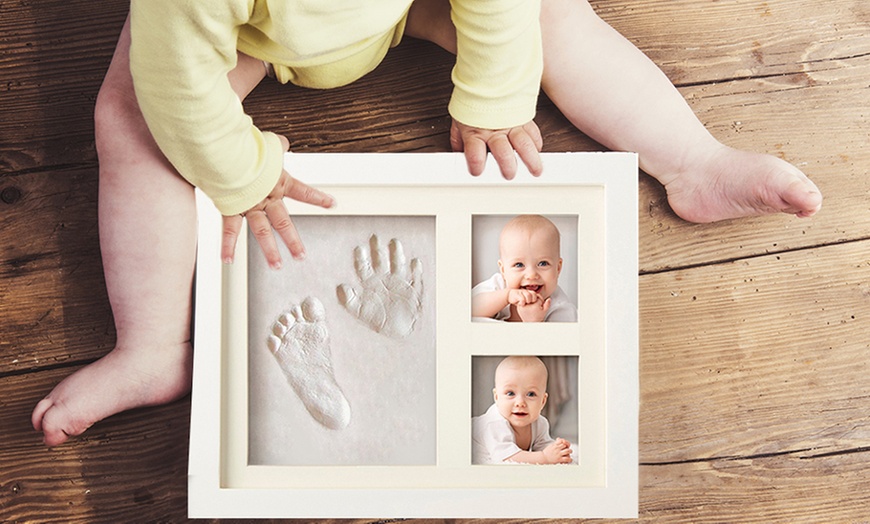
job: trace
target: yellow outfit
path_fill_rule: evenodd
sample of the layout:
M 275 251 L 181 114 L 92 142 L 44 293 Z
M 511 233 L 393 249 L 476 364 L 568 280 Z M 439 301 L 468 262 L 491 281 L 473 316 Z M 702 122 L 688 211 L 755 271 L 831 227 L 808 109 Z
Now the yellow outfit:
M 282 170 L 283 152 L 277 135 L 256 129 L 228 82 L 227 75 L 236 65 L 238 51 L 272 64 L 277 80 L 315 88 L 330 88 L 350 83 L 374 69 L 392 46 L 399 43 L 411 0 L 140 0 L 131 1 L 131 67 L 137 99 L 150 130 L 164 154 L 190 183 L 202 189 L 225 215 L 239 214 L 258 204 L 274 187 Z M 542 70 L 542 55 L 538 17 L 541 0 L 451 0 L 452 18 L 457 30 L 457 61 L 452 75 L 454 91 L 447 109 L 457 121 L 479 128 L 496 129 L 519 126 L 533 119 Z

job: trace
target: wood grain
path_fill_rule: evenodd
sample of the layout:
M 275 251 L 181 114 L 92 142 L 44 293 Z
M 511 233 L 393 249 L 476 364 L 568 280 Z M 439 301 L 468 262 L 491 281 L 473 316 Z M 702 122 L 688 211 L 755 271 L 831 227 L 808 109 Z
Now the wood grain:
M 96 218 L 96 171 L 92 168 L 62 171 L 40 172 L 0 179 L 0 195 L 14 193 L 15 197 L 0 202 L 0 315 L 4 319 L 0 334 L 0 374 L 95 359 L 111 349 L 114 342 L 114 329 L 106 295 L 100 259 Z
M 870 493 L 867 489 L 867 452 L 815 457 L 810 453 L 802 453 L 729 459 L 641 467 L 641 520 L 645 522 L 677 522 L 710 523 L 733 522 L 766 524 L 774 522 L 815 524 L 820 522 L 853 523 L 867 522 Z
M 108 64 L 126 14 L 127 2 L 115 0 L 103 2 L 97 7 L 83 0 L 30 2 L 26 0 L 4 0 L 0 20 L 0 71 L 0 174 L 37 169 L 49 165 L 67 165 L 96 160 L 93 145 L 93 109 L 98 89 Z
M 105 420 L 74 441 L 53 449 L 46 449 L 41 442 L 41 436 L 30 427 L 29 413 L 35 403 L 74 368 L 52 370 L 0 377 L 0 391 L 4 392 L 0 407 L 0 464 L 0 522 L 179 522 L 186 519 L 186 483 L 189 401 L 185 399 L 162 407 L 134 410 Z
M 773 452 L 813 449 L 815 454 L 870 447 L 870 365 L 866 357 L 870 349 L 870 284 L 867 277 L 870 266 L 870 240 L 754 258 L 641 277 L 642 462 L 668 462 L 764 454 Z
M 868 352 L 870 348 L 870 172 L 870 4 L 863 0 L 831 0 L 821 9 L 802 0 L 593 0 L 598 12 L 663 68 L 713 135 L 730 145 L 775 154 L 800 166 L 827 196 L 822 213 L 810 220 L 770 217 L 703 225 L 681 223 L 669 210 L 663 189 L 645 174 L 639 175 L 641 319 L 640 520 L 644 522 L 865 522 L 870 519 L 870 436 Z M 108 351 L 115 340 L 101 269 L 96 216 L 97 160 L 93 142 L 92 108 L 128 8 L 128 1 L 6 0 L 0 10 L 0 409 L 0 522 L 186 522 L 186 478 L 189 401 L 133 411 L 100 422 L 78 439 L 47 451 L 29 425 L 31 407 L 62 378 Z M 447 151 L 451 55 L 432 45 L 407 38 L 376 71 L 350 87 L 314 92 L 264 81 L 245 103 L 258 126 L 290 136 L 294 151 Z M 583 151 L 604 149 L 572 127 L 544 95 L 537 116 L 548 151 Z

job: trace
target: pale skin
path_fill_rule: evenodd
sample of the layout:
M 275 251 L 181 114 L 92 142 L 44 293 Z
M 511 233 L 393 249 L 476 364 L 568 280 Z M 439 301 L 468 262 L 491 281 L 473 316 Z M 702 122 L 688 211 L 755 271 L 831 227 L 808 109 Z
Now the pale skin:
M 98 98 L 95 113 L 96 144 L 100 162 L 99 228 L 106 283 L 116 325 L 117 346 L 103 358 L 68 377 L 35 407 L 31 421 L 49 446 L 58 445 L 106 417 L 132 408 L 167 403 L 184 395 L 190 390 L 192 353 L 190 338 L 191 294 L 192 283 L 196 248 L 196 212 L 193 188 L 181 178 L 159 150 L 149 132 L 136 102 L 129 70 L 129 25 L 125 25 Z M 702 222 L 777 212 L 809 217 L 821 207 L 821 194 L 799 170 L 776 157 L 733 150 L 719 143 L 707 132 L 665 76 L 638 50 L 598 18 L 585 0 L 544 0 L 541 18 L 544 42 L 544 90 L 574 125 L 609 148 L 639 152 L 641 167 L 665 186 L 672 209 L 686 220 Z M 540 174 L 541 134 L 533 121 L 510 129 L 481 130 L 454 121 L 450 134 L 451 147 L 465 154 L 471 174 L 480 174 L 489 149 L 506 179 L 515 176 L 518 156 L 533 174 Z M 283 203 L 283 196 L 326 208 L 335 203 L 330 196 L 300 183 L 284 172 L 276 188 L 262 202 L 244 214 L 272 268 L 282 263 L 271 229 L 275 230 L 294 258 L 304 257 L 304 248 Z M 446 0 L 416 0 L 410 12 L 405 34 L 429 40 L 455 53 L 455 34 Z M 240 54 L 236 68 L 229 74 L 230 83 L 242 100 L 266 74 L 262 62 Z M 225 218 L 222 258 L 229 263 L 244 220 L 239 216 Z
M 515 356 L 505 358 L 497 367 L 493 392 L 493 398 L 501 416 L 507 420 L 513 432 L 515 444 L 522 449 L 504 461 L 534 464 L 558 464 L 571 462 L 571 447 L 569 442 L 562 438 L 558 438 L 542 450 L 530 451 L 533 439 L 532 426 L 539 418 L 548 398 L 546 391 L 547 381 L 547 370 L 543 363 L 536 357 Z

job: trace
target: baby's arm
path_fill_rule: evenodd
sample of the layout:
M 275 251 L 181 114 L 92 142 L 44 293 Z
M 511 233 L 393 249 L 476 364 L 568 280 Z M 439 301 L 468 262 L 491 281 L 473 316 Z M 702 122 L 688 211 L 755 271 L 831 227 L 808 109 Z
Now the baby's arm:
M 507 462 L 516 462 L 532 464 L 567 464 L 572 462 L 571 455 L 572 450 L 570 444 L 567 440 L 559 438 L 539 452 L 521 451 L 510 457 L 504 460 Z
M 284 137 L 260 131 L 245 114 L 238 95 L 231 87 L 227 73 L 237 65 L 236 29 L 249 18 L 246 2 L 238 0 L 207 3 L 169 0 L 134 0 L 131 5 L 132 40 L 130 54 L 131 70 L 139 106 L 160 149 L 182 176 L 209 196 L 224 216 L 222 259 L 232 261 L 235 244 L 245 216 L 270 265 L 280 267 L 280 257 L 272 232 L 273 227 L 294 257 L 301 258 L 304 252 L 299 237 L 282 201 L 284 197 L 323 207 L 332 206 L 332 198 L 292 178 L 283 169 L 283 154 L 290 146 Z
M 452 0 L 451 15 L 457 34 L 457 60 L 452 75 L 454 90 L 448 107 L 454 122 L 451 131 L 451 146 L 456 151 L 464 151 L 471 174 L 478 175 L 483 171 L 488 148 L 492 153 L 506 179 L 513 178 L 516 172 L 516 151 L 531 173 L 538 176 L 543 168 L 538 153 L 541 149 L 541 133 L 533 122 L 543 69 L 543 58 L 539 0 Z

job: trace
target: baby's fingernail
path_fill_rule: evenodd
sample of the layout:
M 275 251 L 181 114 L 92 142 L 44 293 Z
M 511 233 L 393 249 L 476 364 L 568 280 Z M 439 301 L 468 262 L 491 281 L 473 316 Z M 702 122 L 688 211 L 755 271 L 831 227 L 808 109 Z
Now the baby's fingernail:
M 306 253 L 303 251 L 301 251 L 293 255 L 296 260 L 304 260 L 306 256 Z
M 229 265 L 233 264 L 233 258 L 231 257 L 226 257 L 223 259 L 223 263 L 227 265 Z
M 280 261 L 277 261 L 270 263 L 270 267 L 274 270 L 280 270 L 282 266 L 281 262 Z

